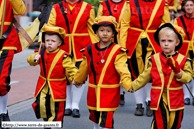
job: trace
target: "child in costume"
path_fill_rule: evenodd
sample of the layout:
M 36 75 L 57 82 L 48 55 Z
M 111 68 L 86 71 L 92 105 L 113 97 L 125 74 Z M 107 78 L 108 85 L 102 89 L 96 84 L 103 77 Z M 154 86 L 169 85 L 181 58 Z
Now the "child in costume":
M 42 118 L 46 121 L 63 121 L 63 116 L 65 108 L 66 94 L 66 89 L 67 79 L 71 82 L 77 70 L 76 66 L 74 64 L 71 59 L 70 54 L 58 48 L 62 45 L 64 44 L 65 31 L 63 28 L 59 27 L 54 27 L 48 26 L 45 24 L 42 29 L 42 40 L 45 44 L 45 47 L 41 49 L 40 54 L 33 54 L 29 56 L 27 60 L 30 65 L 34 66 L 39 64 L 41 69 L 39 78 L 37 84 L 34 98 L 35 97 L 36 101 L 32 104 L 32 106 L 35 112 L 37 119 Z M 33 61 L 36 60 L 37 62 Z
M 132 87 L 130 86 L 131 80 L 131 76 L 126 63 L 127 59 L 127 50 L 123 48 L 119 45 L 115 43 L 111 42 L 111 38 L 118 32 L 114 29 L 117 25 L 117 23 L 114 16 L 99 16 L 95 19 L 95 23 L 92 26 L 93 30 L 96 34 L 99 37 L 100 41 L 94 44 L 88 46 L 82 50 L 83 56 L 83 61 L 80 65 L 80 67 L 77 73 L 74 78 L 73 84 L 79 85 L 83 83 L 84 79 L 89 75 L 89 84 L 87 96 L 87 103 L 90 114 L 89 119 L 94 122 L 94 129 L 109 128 L 113 128 L 113 115 L 114 111 L 118 108 L 120 99 L 119 100 L 120 94 L 120 85 L 124 87 L 127 91 Z
M 155 41 L 159 44 L 163 52 L 158 53 L 153 55 L 148 59 L 149 61 L 148 68 L 141 74 L 139 76 L 136 80 L 131 83 L 132 88 L 129 90 L 133 92 L 132 90 L 136 91 L 144 86 L 152 79 L 152 85 L 150 95 L 151 93 L 151 100 L 150 107 L 153 112 L 153 119 L 151 129 L 157 129 L 161 128 L 170 129 L 179 129 L 181 126 L 181 122 L 183 117 L 184 103 L 183 83 L 186 83 L 192 80 L 192 75 L 191 60 L 181 54 L 176 52 L 178 50 L 181 48 L 184 37 L 184 32 L 182 28 L 175 25 L 174 26 L 170 23 L 164 23 L 154 34 Z
M 50 26 L 58 26 L 64 28 L 66 31 L 66 36 L 64 39 L 65 45 L 64 45 L 59 48 L 71 54 L 73 62 L 74 62 L 77 68 L 79 68 L 79 66 L 82 60 L 82 55 L 80 51 L 80 50 L 93 43 L 99 42 L 98 41 L 98 40 L 92 29 L 92 25 L 94 22 L 95 16 L 95 12 L 93 6 L 81 0 L 62 0 L 58 3 L 54 4 L 49 17 L 48 24 Z M 67 86 L 67 91 L 66 108 L 64 114 L 64 115 L 68 116 L 72 116 L 76 118 L 80 118 L 79 103 L 84 90 L 85 84 L 80 88 L 77 89 L 75 86 L 68 83 Z
M 123 8 L 126 2 L 125 0 L 107 0 L 105 1 L 100 1 L 99 7 L 98 10 L 98 14 L 96 15 L 101 16 L 113 16 L 115 17 L 118 24 L 117 25 L 116 29 L 118 33 L 119 34 L 115 35 L 114 40 L 111 41 L 115 41 L 113 42 L 120 44 L 119 40 L 120 30 L 121 20 L 123 12 Z M 125 103 L 124 94 L 125 94 L 124 90 L 125 90 L 121 85 L 120 88 L 120 105 L 124 105 Z

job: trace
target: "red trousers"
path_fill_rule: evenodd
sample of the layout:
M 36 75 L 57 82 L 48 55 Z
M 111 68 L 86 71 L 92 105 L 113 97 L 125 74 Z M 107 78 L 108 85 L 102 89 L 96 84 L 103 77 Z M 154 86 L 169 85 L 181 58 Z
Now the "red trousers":
M 9 92 L 10 88 L 10 77 L 12 66 L 12 61 L 14 56 L 15 50 L 1 50 L 0 53 L 0 96 L 4 96 L 5 95 Z

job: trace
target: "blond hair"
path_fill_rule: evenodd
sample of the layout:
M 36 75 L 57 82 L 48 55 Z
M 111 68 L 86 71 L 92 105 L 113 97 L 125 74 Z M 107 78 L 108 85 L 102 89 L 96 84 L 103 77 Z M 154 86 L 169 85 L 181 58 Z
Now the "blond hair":
M 159 32 L 158 34 L 158 38 L 159 40 L 161 35 L 166 35 L 168 37 L 172 35 L 173 34 L 177 35 L 176 36 L 176 40 L 178 41 L 179 39 L 177 34 L 175 33 L 173 29 L 169 27 L 164 27 L 166 28 L 162 28 Z

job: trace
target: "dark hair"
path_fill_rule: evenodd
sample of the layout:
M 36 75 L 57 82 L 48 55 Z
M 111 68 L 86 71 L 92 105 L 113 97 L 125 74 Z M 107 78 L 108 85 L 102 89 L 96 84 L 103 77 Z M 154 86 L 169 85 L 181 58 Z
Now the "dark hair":
M 183 0 L 181 4 L 181 12 L 182 10 L 185 14 L 186 12 L 185 11 L 185 7 L 184 7 L 186 3 L 186 2 L 191 1 L 194 3 L 194 0 Z

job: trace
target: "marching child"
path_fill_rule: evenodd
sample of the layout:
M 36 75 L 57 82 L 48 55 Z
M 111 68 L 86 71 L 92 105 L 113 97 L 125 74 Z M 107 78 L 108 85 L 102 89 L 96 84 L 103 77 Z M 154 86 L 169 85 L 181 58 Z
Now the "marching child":
M 94 44 L 88 46 L 82 50 L 83 56 L 83 60 L 77 73 L 74 78 L 73 84 L 79 85 L 83 83 L 84 79 L 89 75 L 89 84 L 87 96 L 87 103 L 90 114 L 89 119 L 94 122 L 94 129 L 109 128 L 113 128 L 113 115 L 114 111 L 118 108 L 120 99 L 120 84 L 128 91 L 131 87 L 131 77 L 130 73 L 126 64 L 127 58 L 127 50 L 123 48 L 115 43 L 111 42 L 111 38 L 118 33 L 115 29 L 117 23 L 114 16 L 99 16 L 95 19 L 95 23 L 91 26 L 93 30 L 99 38 L 100 41 Z
M 33 54 L 29 56 L 27 60 L 30 65 L 34 66 L 39 64 L 40 66 L 40 75 L 37 84 L 35 92 L 35 101 L 32 105 L 33 108 L 37 118 L 43 118 L 44 121 L 63 121 L 63 116 L 65 108 L 66 94 L 66 89 L 67 79 L 71 82 L 74 77 L 74 76 L 77 71 L 77 69 L 71 59 L 70 54 L 58 48 L 62 45 L 64 44 L 65 31 L 63 28 L 59 27 L 52 27 L 48 26 L 45 24 L 42 29 L 42 40 L 45 44 L 45 47 L 41 49 L 40 54 Z
M 181 27 L 176 26 L 169 23 L 164 23 L 154 34 L 155 41 L 159 44 L 163 52 L 158 53 L 153 55 L 149 58 L 149 62 L 148 67 L 136 80 L 131 83 L 131 92 L 136 91 L 144 86 L 152 79 L 152 85 L 150 95 L 151 93 L 151 101 L 150 108 L 154 111 L 152 124 L 151 125 L 151 129 L 165 128 L 166 129 L 178 129 L 181 127 L 181 123 L 183 116 L 184 102 L 183 83 L 187 83 L 192 80 L 192 75 L 191 60 L 181 54 L 176 52 L 178 50 L 181 48 L 184 37 L 184 32 Z

